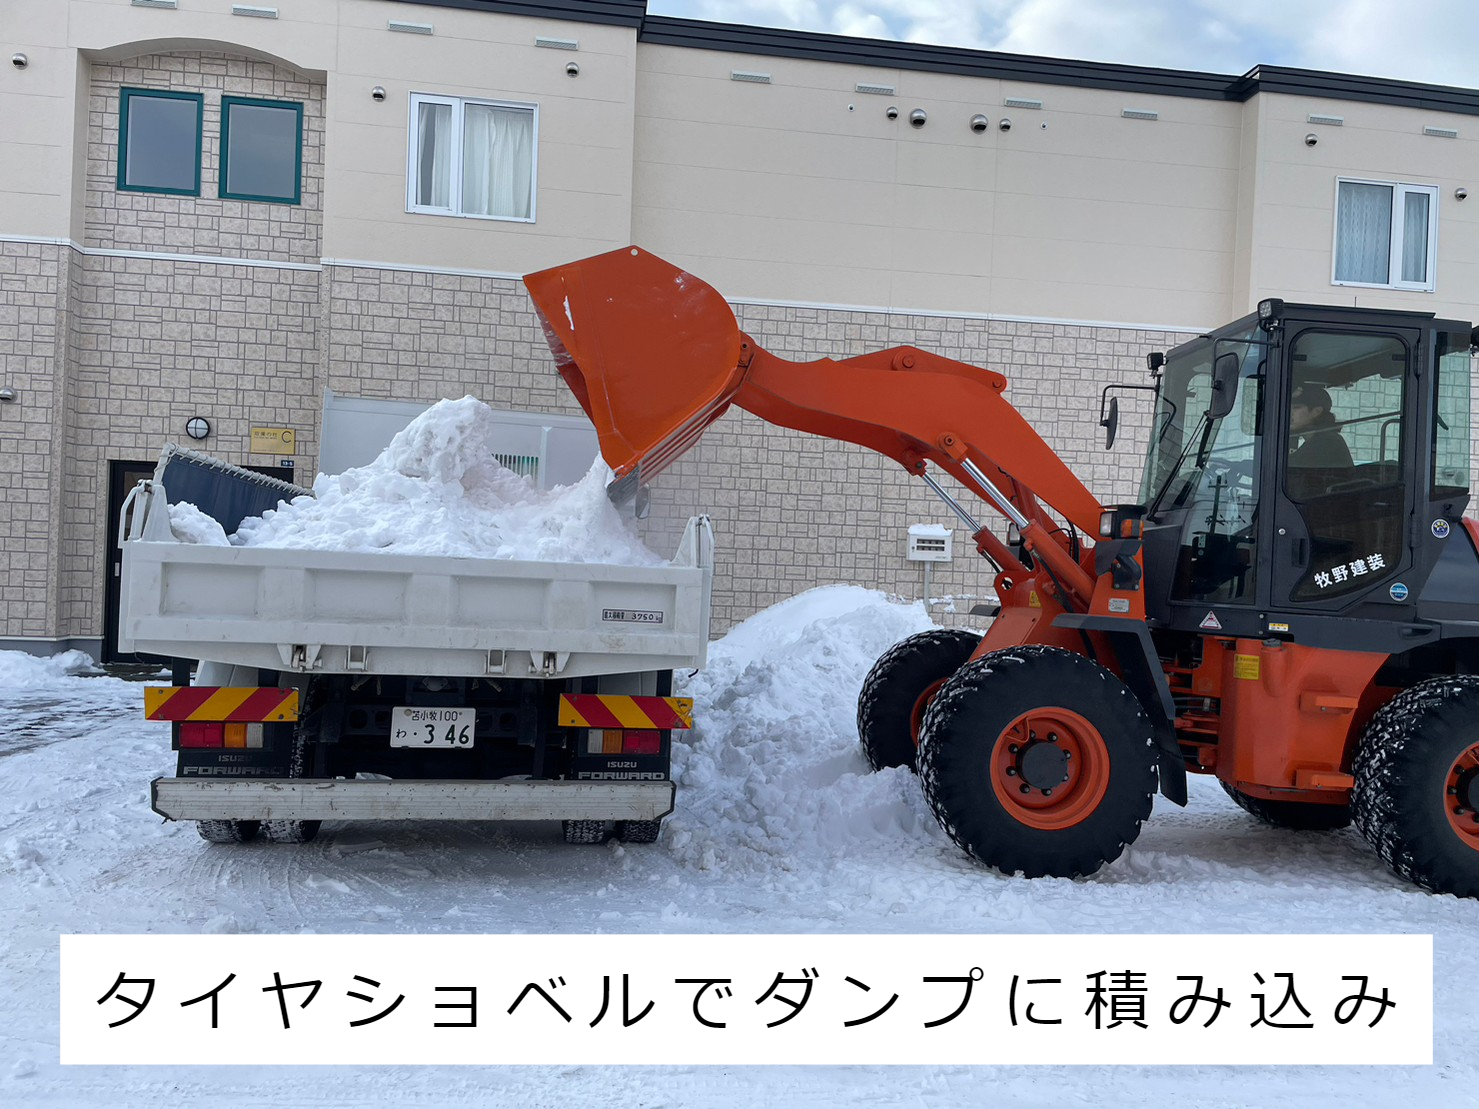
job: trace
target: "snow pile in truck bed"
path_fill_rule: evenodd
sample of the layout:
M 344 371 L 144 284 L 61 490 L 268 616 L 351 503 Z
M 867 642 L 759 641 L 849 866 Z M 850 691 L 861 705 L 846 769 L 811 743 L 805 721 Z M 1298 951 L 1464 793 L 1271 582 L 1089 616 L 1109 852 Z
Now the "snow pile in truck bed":
M 604 494 L 611 470 L 598 458 L 580 482 L 547 490 L 498 464 L 493 457 L 497 427 L 492 410 L 473 396 L 439 402 L 409 424 L 372 463 L 336 476 L 318 475 L 312 497 L 299 497 L 242 524 L 230 543 L 244 546 L 652 566 L 666 562 L 644 546 Z M 171 526 L 181 541 L 220 542 L 198 518 L 177 512 L 179 505 L 171 507 Z

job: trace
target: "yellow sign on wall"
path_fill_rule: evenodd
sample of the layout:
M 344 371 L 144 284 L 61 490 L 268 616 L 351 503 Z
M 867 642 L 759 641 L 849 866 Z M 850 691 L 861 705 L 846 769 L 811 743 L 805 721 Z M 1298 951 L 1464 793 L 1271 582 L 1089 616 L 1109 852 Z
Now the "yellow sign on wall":
M 279 456 L 290 456 L 295 454 L 296 442 L 296 433 L 294 429 L 286 428 L 258 427 L 254 426 L 250 428 L 250 452 L 256 454 L 267 454 Z

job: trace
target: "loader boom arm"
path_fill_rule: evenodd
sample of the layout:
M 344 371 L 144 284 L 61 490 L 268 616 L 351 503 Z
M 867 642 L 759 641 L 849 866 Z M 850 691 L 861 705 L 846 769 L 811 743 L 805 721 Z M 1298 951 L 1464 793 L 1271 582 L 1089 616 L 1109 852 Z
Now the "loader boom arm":
M 767 352 L 741 331 L 729 306 L 712 287 L 636 246 L 528 275 L 525 280 L 561 373 L 595 425 L 603 455 L 618 475 L 649 480 L 698 441 L 703 431 L 733 403 L 776 425 L 858 444 L 888 456 L 918 476 L 933 462 L 1018 524 L 1029 549 L 1041 555 L 1080 609 L 1086 609 L 1095 582 L 1069 552 L 1060 528 L 1039 504 L 1039 499 L 1080 531 L 1095 536 L 1103 507 L 1003 394 L 1008 381 L 1000 374 L 907 346 L 842 360 L 788 361 Z

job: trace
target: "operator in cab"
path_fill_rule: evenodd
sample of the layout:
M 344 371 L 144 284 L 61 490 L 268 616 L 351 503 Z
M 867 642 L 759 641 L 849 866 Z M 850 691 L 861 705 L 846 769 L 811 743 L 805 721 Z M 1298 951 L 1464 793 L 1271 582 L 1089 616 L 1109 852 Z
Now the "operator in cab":
M 1349 471 L 1354 467 L 1353 457 L 1332 413 L 1329 393 L 1321 386 L 1309 383 L 1295 385 L 1291 396 L 1290 419 L 1290 448 L 1289 463 L 1292 479 L 1294 470 Z
M 1331 399 L 1326 389 L 1316 384 L 1307 382 L 1295 385 L 1291 395 L 1289 449 L 1289 492 L 1300 500 L 1326 492 L 1332 485 L 1348 478 L 1354 467 L 1354 460 L 1331 409 Z

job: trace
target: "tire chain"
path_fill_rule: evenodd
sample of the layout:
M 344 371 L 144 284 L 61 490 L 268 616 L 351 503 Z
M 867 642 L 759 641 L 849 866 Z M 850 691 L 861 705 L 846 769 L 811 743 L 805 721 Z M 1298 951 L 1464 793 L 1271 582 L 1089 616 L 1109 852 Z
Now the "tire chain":
M 927 803 L 944 831 L 954 843 L 973 858 L 979 858 L 953 825 L 941 817 L 938 795 L 938 775 L 934 763 L 923 758 L 933 717 L 976 689 L 981 679 L 1003 664 L 1019 664 L 1031 658 L 1063 652 L 1065 649 L 1039 644 L 1028 644 L 999 650 L 967 664 L 970 672 L 963 670 L 957 683 L 954 679 L 943 688 L 926 711 L 920 732 L 920 778 Z M 1118 841 L 1102 852 L 1104 863 L 1118 858 L 1128 844 L 1138 837 L 1138 831 L 1153 809 L 1157 772 L 1153 773 L 1151 790 L 1147 794 L 1144 810 L 1135 820 L 1133 836 L 1115 837 Z M 1146 718 L 1146 745 L 1151 754 L 1151 766 L 1157 766 L 1154 733 Z M 1130 699 L 1139 715 L 1144 719 L 1144 710 L 1131 692 L 1121 685 L 1119 694 Z M 1102 682 L 1107 672 L 1100 666 L 1097 676 Z
M 958 628 L 938 628 L 911 636 L 895 644 L 879 657 L 867 675 L 858 699 L 857 729 L 861 738 L 865 729 L 865 717 L 878 709 L 881 698 L 880 686 L 902 659 L 939 645 L 957 641 L 962 648 L 968 639 L 973 650 L 981 637 L 977 632 Z M 884 768 L 874 764 L 873 753 L 864 742 L 865 756 L 874 771 Z
M 1393 792 L 1397 771 L 1393 759 L 1410 741 L 1413 725 L 1458 693 L 1479 689 L 1479 675 L 1457 675 L 1423 681 L 1401 692 L 1379 710 L 1368 725 L 1357 748 L 1352 768 L 1355 784 L 1352 791 L 1351 811 L 1354 825 L 1386 864 L 1399 876 L 1426 889 L 1436 889 L 1431 875 L 1422 870 L 1402 839 L 1393 810 Z

